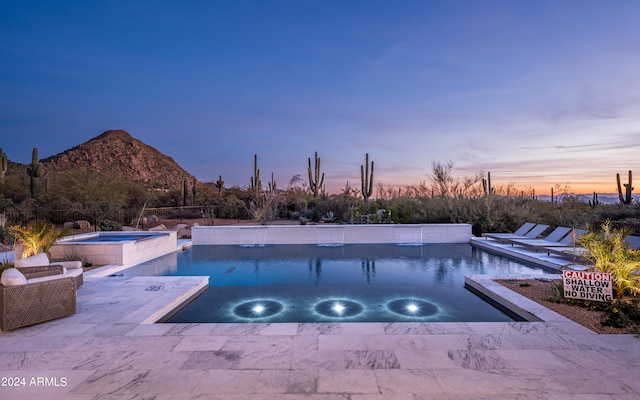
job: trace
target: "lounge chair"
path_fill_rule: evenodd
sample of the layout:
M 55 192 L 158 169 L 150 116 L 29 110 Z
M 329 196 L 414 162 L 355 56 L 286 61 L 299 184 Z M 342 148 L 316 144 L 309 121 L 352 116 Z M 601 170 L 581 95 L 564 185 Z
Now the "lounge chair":
M 496 240 L 503 243 L 507 243 L 513 239 L 535 239 L 547 229 L 549 225 L 540 224 L 536 224 L 529 222 L 523 224 L 520 228 L 513 233 L 484 233 L 483 237 Z
M 553 254 L 562 256 L 566 258 L 579 259 L 586 260 L 585 255 L 587 254 L 587 250 L 577 244 L 580 237 L 587 233 L 587 230 L 579 229 L 575 229 L 575 237 L 573 233 L 566 236 L 557 244 L 551 244 L 544 248 L 548 255 Z
M 0 329 L 7 331 L 71 315 L 76 312 L 76 277 L 57 274 L 28 279 L 15 268 L 9 268 L 3 272 L 0 281 Z
M 557 227 L 548 235 L 542 239 L 512 239 L 508 241 L 512 246 L 517 245 L 525 247 L 537 251 L 548 247 L 557 246 L 566 246 L 570 243 L 560 241 L 567 236 L 572 229 L 567 227 Z
M 66 277 L 70 276 L 74 278 L 76 282 L 76 287 L 83 285 L 83 270 L 81 261 L 57 261 L 51 262 L 45 253 L 38 253 L 38 254 L 22 259 L 14 260 L 14 266 L 29 279 L 38 278 L 60 273 Z

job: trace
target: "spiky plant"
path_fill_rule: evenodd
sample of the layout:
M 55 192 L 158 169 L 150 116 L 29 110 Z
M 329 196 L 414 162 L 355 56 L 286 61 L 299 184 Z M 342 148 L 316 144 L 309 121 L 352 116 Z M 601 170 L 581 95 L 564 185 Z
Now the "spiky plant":
M 25 258 L 42 252 L 47 253 L 51 246 L 60 238 L 64 236 L 69 232 L 65 229 L 59 230 L 52 223 L 48 223 L 37 221 L 33 221 L 24 226 L 18 225 L 10 227 L 10 234 L 15 237 L 16 243 L 23 244 L 23 250 L 20 258 Z
M 593 264 L 592 270 L 608 273 L 612 275 L 614 294 L 617 297 L 621 297 L 625 294 L 640 295 L 640 252 L 629 248 L 625 242 L 626 231 L 618 229 L 612 229 L 610 220 L 601 225 L 601 231 L 591 231 L 580 238 L 580 244 L 588 251 L 585 255 Z

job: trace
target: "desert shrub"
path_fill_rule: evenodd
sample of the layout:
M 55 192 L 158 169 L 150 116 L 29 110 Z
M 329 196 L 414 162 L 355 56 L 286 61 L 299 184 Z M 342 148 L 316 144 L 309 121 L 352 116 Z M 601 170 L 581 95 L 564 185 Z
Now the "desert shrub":
M 612 276 L 614 293 L 617 297 L 621 297 L 625 294 L 640 295 L 640 251 L 630 249 L 626 244 L 624 239 L 627 233 L 623 230 L 611 228 L 611 223 L 608 221 L 601 225 L 600 230 L 592 230 L 580 238 L 580 244 L 589 252 L 585 255 L 593 264 L 592 269 L 605 273 L 610 273 Z
M 101 231 L 122 231 L 122 225 L 116 221 L 106 219 L 102 221 L 101 221 L 99 225 Z

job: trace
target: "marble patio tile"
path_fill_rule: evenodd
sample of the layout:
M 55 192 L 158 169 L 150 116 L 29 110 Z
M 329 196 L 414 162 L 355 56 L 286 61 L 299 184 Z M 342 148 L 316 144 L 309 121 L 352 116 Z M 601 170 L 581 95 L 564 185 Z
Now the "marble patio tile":
M 367 348 L 371 350 L 383 349 L 398 350 L 415 350 L 419 351 L 424 350 L 461 349 L 467 349 L 467 335 L 364 335 Z
M 474 333 L 481 334 L 519 335 L 534 334 L 555 334 L 564 333 L 564 331 L 557 326 L 556 323 L 542 322 L 476 322 L 467 324 Z
M 401 368 L 405 370 L 409 369 L 444 369 L 457 368 L 458 366 L 450 356 L 445 348 L 441 350 L 419 350 L 415 351 L 407 350 L 394 350 L 394 352 Z
M 171 328 L 171 326 L 163 324 L 140 324 L 125 334 L 128 336 L 161 336 L 165 335 Z
M 487 371 L 496 370 L 513 369 L 496 350 L 451 350 L 447 352 L 449 357 L 458 367 L 468 370 Z
M 341 335 L 385 335 L 385 324 L 383 323 L 371 322 L 369 323 L 365 322 L 360 323 L 341 323 Z
M 211 335 L 222 335 L 235 336 L 256 335 L 261 328 L 262 324 L 231 324 L 211 324 L 211 329 L 209 333 Z
M 487 350 L 496 349 L 526 349 L 530 350 L 541 349 L 566 349 L 569 347 L 567 343 L 561 336 L 551 335 L 493 335 L 474 335 L 469 337 L 468 344 L 468 349 L 483 349 Z
M 253 394 L 257 393 L 257 378 L 260 372 L 259 370 L 212 370 L 205 372 L 200 381 L 195 387 L 192 392 L 193 395 L 212 394 L 218 395 L 225 394 Z
M 98 324 L 92 330 L 87 331 L 87 335 L 98 336 L 119 336 L 126 335 L 130 331 L 138 326 L 140 324 Z
M 549 350 L 558 357 L 574 365 L 574 368 L 599 369 L 608 370 L 616 370 L 621 367 L 625 367 L 630 370 L 636 370 L 640 369 L 640 359 L 632 360 L 625 359 L 626 351 L 608 352 L 601 352 L 593 350 L 564 349 L 553 349 Z
M 38 351 L 42 352 L 53 351 L 74 351 L 83 348 L 92 338 L 88 336 L 65 337 L 61 336 L 42 337 L 38 336 L 14 337 L 3 338 L 0 342 L 0 352 L 21 352 Z
M 318 338 L 318 347 L 320 351 L 329 350 L 366 350 L 367 346 L 363 335 L 320 335 Z
M 317 393 L 373 393 L 378 394 L 379 392 L 376 376 L 374 370 L 357 369 L 351 370 L 334 370 L 320 369 L 318 372 L 318 378 Z
M 59 400 L 62 398 L 70 400 L 95 400 L 95 396 L 92 394 L 72 394 L 66 393 L 62 396 L 59 394 L 55 394 L 50 393 L 46 394 L 29 394 L 29 400 Z
M 227 340 L 222 349 L 227 350 L 259 351 L 266 349 L 280 348 L 283 351 L 288 351 L 295 347 L 296 343 L 298 340 L 296 336 L 284 336 L 276 335 L 272 336 L 268 335 L 248 336 L 227 336 Z
M 495 352 L 510 366 L 515 369 L 551 369 L 574 368 L 579 367 L 575 363 L 559 357 L 551 351 L 543 350 L 532 350 L 518 349 L 516 350 L 496 350 Z
M 181 338 L 176 336 L 105 336 L 101 337 L 94 337 L 86 342 L 86 346 L 88 346 L 96 351 L 113 351 L 134 349 L 140 351 L 167 351 L 171 350 L 180 342 Z
M 421 370 L 406 370 L 377 370 L 375 371 L 380 393 L 384 394 L 389 393 L 428 393 L 432 394 L 443 393 L 443 390 L 431 371 Z
M 346 324 L 334 323 L 299 323 L 298 328 L 297 335 L 337 335 L 341 334 L 343 329 Z
M 526 393 L 508 393 L 506 396 L 504 393 L 494 394 L 475 394 L 471 395 L 467 394 L 448 393 L 444 394 L 415 394 L 415 400 L 489 400 L 506 400 L 504 399 L 513 400 L 548 400 L 549 398 L 547 394 Z
M 130 386 L 122 388 L 121 392 L 124 394 L 128 393 L 135 394 L 146 397 L 156 396 L 160 394 L 168 394 L 191 393 L 204 375 L 206 371 L 181 371 L 174 369 L 157 368 L 149 371 L 141 380 L 135 382 Z
M 236 369 L 242 356 L 243 352 L 239 351 L 195 351 L 189 354 L 187 359 L 180 368 L 182 370 L 211 370 L 232 369 Z
M 633 390 L 623 381 L 624 379 L 618 376 L 608 375 L 606 371 L 597 369 L 592 369 L 576 368 L 574 369 L 558 369 L 554 370 L 550 369 L 543 371 L 546 376 L 546 382 L 552 383 L 561 388 L 555 392 L 557 393 L 586 394 L 600 394 L 621 395 L 633 393 Z M 637 380 L 637 371 L 634 376 Z
M 244 394 L 224 394 L 208 393 L 206 394 L 192 394 L 186 395 L 182 394 L 164 395 L 157 396 L 152 400 L 350 400 L 349 394 L 332 394 L 284 393 L 266 393 Z M 108 398 L 103 400 L 120 400 Z M 94 399 L 98 400 L 102 399 Z
M 260 370 L 256 378 L 256 393 L 278 393 L 307 394 L 316 393 L 317 389 L 317 375 L 316 371 L 289 370 Z
M 282 370 L 292 369 L 292 364 L 293 352 L 283 352 L 278 349 L 271 351 L 268 350 L 264 351 L 259 351 L 245 352 L 242 356 L 237 366 L 238 369 L 259 369 Z
M 384 327 L 385 333 L 391 335 L 462 335 L 474 333 L 467 323 L 458 322 L 448 322 L 444 323 L 386 323 Z
M 447 393 L 457 393 L 477 396 L 487 394 L 493 394 L 502 393 L 503 386 L 498 382 L 502 377 L 493 373 L 493 371 L 482 371 L 470 369 L 466 369 L 458 368 L 453 372 L 449 370 L 433 370 L 429 371 L 434 375 L 436 381 L 440 386 L 442 392 Z
M 181 338 L 179 343 L 174 347 L 173 351 L 196 351 L 217 350 L 221 350 L 223 346 L 226 342 L 228 338 L 224 336 L 185 336 Z
M 65 352 L 52 351 L 50 352 L 31 352 L 9 353 L 0 353 L 0 370 L 42 370 L 51 369 L 50 365 L 55 365 L 58 369 L 71 370 L 81 363 L 87 358 L 91 356 L 92 351 L 79 351 Z
M 267 324 L 258 330 L 260 335 L 296 335 L 298 330 L 298 323 L 278 323 L 276 324 Z
M 400 364 L 395 355 L 392 351 L 376 350 L 377 351 L 359 350 L 342 351 L 336 350 L 323 351 L 296 353 L 293 356 L 291 365 L 293 369 L 316 369 L 321 368 L 327 370 L 371 369 L 396 369 L 400 368 Z
M 165 335 L 195 336 L 196 335 L 209 335 L 213 327 L 213 324 L 203 323 L 184 323 L 182 324 L 165 324 L 170 326 L 170 328 Z
M 355 394 L 351 395 L 350 399 L 353 400 L 415 400 L 414 395 L 410 393 L 386 393 L 382 394 Z

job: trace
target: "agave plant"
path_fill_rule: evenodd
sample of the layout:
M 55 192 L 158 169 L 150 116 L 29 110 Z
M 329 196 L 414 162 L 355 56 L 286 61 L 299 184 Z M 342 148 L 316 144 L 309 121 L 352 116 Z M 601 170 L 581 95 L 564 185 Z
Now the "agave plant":
M 25 258 L 41 252 L 47 253 L 56 240 L 64 236 L 68 233 L 66 229 L 58 230 L 53 224 L 37 221 L 33 221 L 24 226 L 17 225 L 10 227 L 10 234 L 14 236 L 16 243 L 23 244 L 23 249 L 21 258 Z
M 606 221 L 601 227 L 601 231 L 591 231 L 583 236 L 580 240 L 580 244 L 587 250 L 586 256 L 593 264 L 592 270 L 608 273 L 612 275 L 614 294 L 617 297 L 621 297 L 625 294 L 630 294 L 635 296 L 640 295 L 640 251 L 634 250 L 628 247 L 625 242 L 626 231 L 618 229 L 612 229 L 610 221 Z

